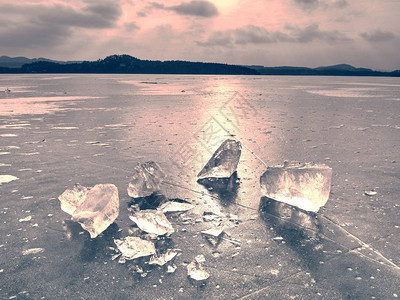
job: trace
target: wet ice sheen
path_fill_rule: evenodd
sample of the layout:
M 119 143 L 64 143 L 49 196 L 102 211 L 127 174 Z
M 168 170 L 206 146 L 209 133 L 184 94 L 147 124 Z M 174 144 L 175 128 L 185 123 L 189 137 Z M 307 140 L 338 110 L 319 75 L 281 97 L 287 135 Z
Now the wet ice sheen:
M 89 232 L 91 238 L 95 238 L 112 224 L 118 216 L 119 212 L 119 201 L 118 190 L 116 186 L 112 184 L 98 184 L 90 189 L 77 185 L 71 190 L 66 190 L 59 198 L 62 206 L 62 210 L 72 215 L 71 219 L 80 223 L 83 228 Z
M 332 170 L 329 166 L 322 164 L 317 164 L 307 163 L 303 164 L 295 163 L 285 163 L 284 166 L 280 166 L 268 167 L 266 171 L 260 178 L 261 190 L 263 196 L 292 205 L 307 211 L 316 212 L 328 202 L 331 185 Z
M 159 190 L 159 185 L 165 176 L 165 175 L 160 166 L 156 163 L 152 161 L 149 161 L 144 163 L 138 163 L 134 169 L 132 177 L 127 189 L 128 195 L 133 198 L 146 197 Z
M 199 179 L 210 178 L 229 178 L 236 170 L 241 154 L 241 142 L 230 139 L 226 139 L 215 152 L 207 163 L 197 176 Z

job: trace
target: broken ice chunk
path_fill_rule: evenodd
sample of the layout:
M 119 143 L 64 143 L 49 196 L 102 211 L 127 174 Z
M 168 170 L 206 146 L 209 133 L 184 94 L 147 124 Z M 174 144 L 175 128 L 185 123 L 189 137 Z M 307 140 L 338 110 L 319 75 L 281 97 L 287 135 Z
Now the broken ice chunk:
M 208 178 L 229 178 L 235 172 L 240 158 L 241 152 L 241 142 L 230 139 L 226 139 L 221 145 L 214 153 L 211 158 L 197 176 L 199 179 Z
M 115 239 L 114 242 L 118 248 L 118 250 L 122 253 L 122 257 L 128 260 L 132 260 L 140 257 L 152 255 L 156 252 L 154 244 L 150 241 L 144 240 L 138 237 L 133 237 L 129 236 L 121 240 L 119 239 Z
M 221 241 L 221 239 L 224 233 L 223 230 L 216 228 L 212 228 L 210 229 L 205 231 L 201 231 L 202 236 L 214 247 L 217 247 L 218 245 Z
M 370 196 L 374 196 L 378 193 L 373 189 L 372 190 L 366 191 L 364 193 L 365 195 Z
M 192 204 L 184 202 L 172 201 L 168 201 L 160 206 L 159 210 L 160 210 L 165 213 L 172 212 L 184 212 L 189 210 L 193 208 L 194 207 Z
M 168 220 L 163 212 L 154 210 L 141 210 L 143 211 L 138 211 L 133 215 L 129 217 L 140 229 L 152 235 L 158 236 L 167 234 L 168 235 L 173 234 L 174 230 L 172 226 Z
M 191 278 L 198 281 L 202 281 L 208 279 L 210 274 L 206 272 L 203 266 L 203 264 L 205 261 L 205 259 L 203 255 L 199 255 L 195 257 L 195 258 L 187 267 L 187 275 Z
M 167 273 L 174 273 L 177 268 L 177 266 L 175 265 L 170 266 L 172 265 L 168 265 L 167 268 Z
M 2 185 L 4 183 L 8 183 L 15 180 L 18 180 L 19 178 L 12 175 L 0 175 L 0 185 Z
M 83 202 L 73 213 L 71 219 L 80 223 L 84 229 L 90 233 L 91 238 L 95 238 L 112 224 L 118 216 L 119 212 L 119 201 L 118 190 L 116 186 L 112 184 L 97 184 L 87 193 Z
M 63 192 L 58 198 L 60 201 L 61 205 L 61 209 L 65 212 L 71 215 L 73 214 L 77 207 L 78 207 L 83 203 L 90 188 L 89 188 L 82 186 L 78 183 L 77 182 L 72 189 L 68 189 Z
M 280 166 L 268 167 L 265 173 L 261 176 L 260 181 L 262 195 L 274 200 L 286 203 L 307 211 L 317 212 L 321 207 L 325 205 L 329 198 L 330 189 L 331 185 L 332 169 L 328 166 L 324 164 L 317 164 L 307 163 L 303 164 L 295 163 L 289 163 L 285 162 L 284 166 Z
M 127 191 L 129 196 L 133 198 L 146 197 L 159 190 L 159 185 L 165 177 L 165 175 L 159 165 L 152 161 L 142 163 L 138 163 L 134 170 L 131 181 L 128 186 Z
M 38 254 L 44 252 L 44 248 L 32 248 L 22 251 L 22 255 L 26 256 L 27 255 L 34 254 Z
M 178 253 L 177 251 L 172 249 L 168 249 L 164 254 L 157 256 L 155 255 L 150 258 L 149 264 L 158 264 L 156 265 L 162 266 L 173 259 Z

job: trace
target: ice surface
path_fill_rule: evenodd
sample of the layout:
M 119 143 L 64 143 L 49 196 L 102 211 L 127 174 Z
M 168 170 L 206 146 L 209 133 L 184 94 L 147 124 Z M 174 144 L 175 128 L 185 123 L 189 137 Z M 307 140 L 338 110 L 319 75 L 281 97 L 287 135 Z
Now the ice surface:
M 138 163 L 134 170 L 132 177 L 127 189 L 128 195 L 133 198 L 146 197 L 159 190 L 159 185 L 165 176 L 160 166 L 156 163 L 152 161 L 142 163 Z
M 150 241 L 144 240 L 138 237 L 133 237 L 129 236 L 121 240 L 119 239 L 115 239 L 114 242 L 121 253 L 123 258 L 130 260 L 141 257 L 155 254 L 156 252 L 154 244 Z
M 169 235 L 173 233 L 174 229 L 162 211 L 152 210 L 141 210 L 143 211 L 138 211 L 133 215 L 129 217 L 140 229 L 154 236 L 165 235 L 165 234 Z
M 65 191 L 59 198 L 61 204 L 62 210 L 72 215 L 71 219 L 80 223 L 84 229 L 90 233 L 91 238 L 95 238 L 112 224 L 118 216 L 119 212 L 119 201 L 118 190 L 116 186 L 112 184 L 99 184 L 90 189 L 76 184 L 73 189 Z
M 60 201 L 61 205 L 61 209 L 65 212 L 71 215 L 72 215 L 77 208 L 78 207 L 83 203 L 89 190 L 89 188 L 82 186 L 79 184 L 75 184 L 73 188 L 65 190 L 63 194 L 61 194 L 58 198 Z
M 229 178 L 235 172 L 240 159 L 241 151 L 241 142 L 230 139 L 226 139 L 215 152 L 207 163 L 197 176 L 199 179 L 210 178 Z
M 262 195 L 272 199 L 286 203 L 307 211 L 316 212 L 328 202 L 331 185 L 332 170 L 329 166 L 322 164 L 317 164 L 307 163 L 303 164 L 295 163 L 287 163 L 283 166 L 268 167 L 265 173 L 261 176 L 260 181 Z
M 203 264 L 205 261 L 205 259 L 203 255 L 198 255 L 187 267 L 187 275 L 191 278 L 198 281 L 202 281 L 208 279 L 210 274 L 206 272 L 203 266 Z

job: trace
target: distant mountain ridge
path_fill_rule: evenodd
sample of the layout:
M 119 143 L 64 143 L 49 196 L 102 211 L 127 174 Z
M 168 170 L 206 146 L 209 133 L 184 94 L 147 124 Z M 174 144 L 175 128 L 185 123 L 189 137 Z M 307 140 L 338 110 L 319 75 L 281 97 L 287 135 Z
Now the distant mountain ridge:
M 96 61 L 71 62 L 56 62 L 47 60 L 43 61 L 36 61 L 25 64 L 18 68 L 14 68 L 0 67 L 0 73 L 108 73 L 131 74 L 227 74 L 250 75 L 258 75 L 257 71 L 243 66 L 214 63 L 193 62 L 183 61 L 160 61 L 142 60 L 125 54 L 123 55 L 112 55 Z
M 0 67 L 16 68 L 20 68 L 21 67 L 25 64 L 42 61 L 53 62 L 62 64 L 78 62 L 79 61 L 58 61 L 45 58 L 42 57 L 38 58 L 32 58 L 32 59 L 24 57 L 18 57 L 0 56 Z
M 259 66 L 248 66 L 232 65 L 217 63 L 194 62 L 184 61 L 161 61 L 143 60 L 125 54 L 121 55 L 112 55 L 96 61 L 57 61 L 45 58 L 37 58 L 31 59 L 24 57 L 16 57 L 0 56 L 0 73 L 111 73 L 134 74 L 196 74 L 267 75 L 336 76 L 385 76 L 400 77 L 400 70 L 389 72 L 379 71 L 366 68 L 357 68 L 348 64 L 341 64 L 329 66 L 323 66 L 315 68 L 286 66 L 271 67 Z
M 357 68 L 351 65 L 347 64 L 336 64 L 338 65 L 324 66 L 313 68 L 303 67 L 281 66 L 275 67 L 253 66 L 248 66 L 258 71 L 262 75 L 290 75 L 313 76 L 375 76 L 400 77 L 400 70 L 390 71 L 389 72 L 383 71 L 379 71 L 366 68 Z

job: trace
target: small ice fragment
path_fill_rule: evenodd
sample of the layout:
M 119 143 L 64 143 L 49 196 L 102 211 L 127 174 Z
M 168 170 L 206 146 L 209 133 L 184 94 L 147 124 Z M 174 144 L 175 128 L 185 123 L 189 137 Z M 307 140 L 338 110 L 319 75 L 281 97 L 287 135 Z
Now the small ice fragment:
M 152 255 L 156 252 L 154 244 L 150 241 L 146 241 L 138 237 L 129 236 L 121 240 L 119 239 L 115 239 L 114 242 L 118 248 L 118 250 L 122 253 L 122 257 L 128 260 L 132 260 L 136 258 L 141 257 Z
M 168 220 L 163 212 L 154 210 L 141 210 L 143 211 L 138 211 L 133 215 L 129 217 L 140 229 L 150 234 L 160 236 L 158 235 L 163 235 L 167 234 L 168 235 L 173 234 L 174 230 L 172 226 Z
M 168 265 L 167 268 L 167 273 L 174 273 L 177 268 L 177 266 L 175 265 L 170 266 L 172 265 Z
M 89 192 L 90 188 L 89 188 L 82 186 L 78 183 L 71 189 L 68 189 L 63 192 L 58 198 L 60 200 L 61 204 L 61 209 L 65 212 L 71 215 L 72 215 L 77 208 L 85 201 L 87 193 Z
M 189 210 L 193 208 L 194 207 L 192 204 L 188 203 L 173 201 L 168 201 L 160 206 L 159 211 L 160 209 L 163 213 L 174 212 L 184 212 Z
M 221 229 L 213 228 L 205 231 L 201 231 L 202 236 L 206 239 L 206 241 L 210 243 L 213 247 L 217 247 L 218 245 L 221 241 L 221 239 L 224 233 Z
M 113 260 L 114 260 L 120 256 L 121 254 L 122 253 L 118 253 L 114 255 L 110 258 Z
M 210 178 L 229 178 L 235 172 L 240 159 L 241 151 L 241 142 L 230 139 L 226 139 L 215 152 L 207 163 L 197 176 L 199 179 Z
M 22 255 L 26 256 L 27 255 L 34 254 L 38 254 L 44 252 L 44 248 L 32 248 L 22 251 Z
M 365 195 L 369 196 L 373 196 L 377 194 L 377 192 L 376 191 L 372 189 L 373 190 L 365 191 Z
M 160 266 L 162 266 L 173 259 L 178 253 L 177 251 L 172 249 L 168 249 L 164 254 L 158 256 L 154 255 L 150 258 L 149 264 L 156 264 Z
M 142 163 L 138 163 L 134 169 L 134 173 L 128 186 L 127 191 L 129 196 L 133 198 L 145 197 L 150 195 L 159 190 L 160 190 L 159 185 L 165 177 L 165 175 L 160 166 L 156 163 L 152 161 Z
M 27 217 L 19 219 L 19 222 L 27 222 L 31 220 L 32 218 L 32 216 L 27 216 Z
M 203 264 L 205 261 L 205 259 L 203 255 L 199 255 L 195 257 L 195 258 L 187 267 L 187 275 L 191 278 L 197 281 L 201 281 L 205 280 L 209 278 L 209 273 L 206 272 L 203 266 Z
M 71 219 L 80 223 L 84 229 L 90 233 L 91 238 L 95 238 L 112 224 L 119 215 L 119 201 L 118 190 L 116 186 L 112 184 L 98 184 L 89 190 L 83 202 L 73 213 Z
M 4 183 L 8 183 L 15 180 L 17 180 L 20 178 L 10 175 L 0 175 L 0 185 L 2 185 Z
M 324 164 L 317 164 L 307 163 L 303 164 L 295 163 L 289 163 L 285 162 L 284 166 L 280 166 L 268 167 L 265 173 L 261 176 L 260 181 L 262 195 L 274 200 L 286 203 L 307 211 L 316 212 L 328 202 L 331 185 L 332 169 L 328 166 Z

